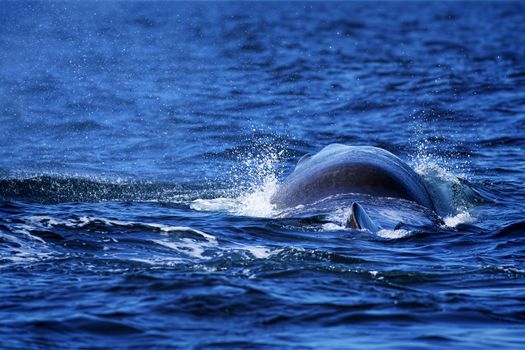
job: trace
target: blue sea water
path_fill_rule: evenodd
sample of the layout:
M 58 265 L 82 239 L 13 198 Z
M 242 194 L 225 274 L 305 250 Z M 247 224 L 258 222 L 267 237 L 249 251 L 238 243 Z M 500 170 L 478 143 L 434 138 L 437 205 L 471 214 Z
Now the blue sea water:
M 525 341 L 525 65 L 525 3 L 515 2 L 245 2 L 130 2 L 0 2 L 0 347 L 8 349 L 91 348 L 299 349 L 523 348 Z M 439 202 L 443 225 L 373 233 L 343 228 L 346 207 L 328 215 L 328 219 L 281 217 L 268 200 L 301 156 L 332 143 L 379 146 L 395 153 L 420 173 Z

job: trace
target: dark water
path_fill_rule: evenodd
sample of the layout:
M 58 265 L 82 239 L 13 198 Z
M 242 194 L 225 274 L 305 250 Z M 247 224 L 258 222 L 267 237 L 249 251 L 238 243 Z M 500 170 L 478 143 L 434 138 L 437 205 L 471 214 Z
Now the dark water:
M 476 348 L 522 348 L 525 338 L 525 156 L 525 5 L 513 2 L 307 3 L 33 3 L 1 2 L 0 7 L 0 331 L 1 348 L 292 348 L 305 349 L 461 347 Z M 444 225 L 374 234 L 342 228 L 345 207 L 318 222 L 315 218 L 281 218 L 272 209 L 268 199 L 301 156 L 334 142 L 382 147 L 400 156 L 422 175 L 440 203 Z

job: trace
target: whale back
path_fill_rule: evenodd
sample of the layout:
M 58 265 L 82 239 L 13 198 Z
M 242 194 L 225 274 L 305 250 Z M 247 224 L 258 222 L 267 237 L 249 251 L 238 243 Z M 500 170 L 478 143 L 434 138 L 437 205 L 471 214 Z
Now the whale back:
M 434 205 L 421 177 L 400 159 L 391 153 L 381 148 L 365 146 L 350 146 L 339 144 L 333 144 L 324 148 L 317 154 L 301 159 L 293 172 L 282 184 L 272 198 L 272 202 L 279 208 L 285 208 L 312 203 L 332 195 L 354 193 L 364 194 L 381 197 L 390 197 L 406 199 L 417 203 L 434 211 Z

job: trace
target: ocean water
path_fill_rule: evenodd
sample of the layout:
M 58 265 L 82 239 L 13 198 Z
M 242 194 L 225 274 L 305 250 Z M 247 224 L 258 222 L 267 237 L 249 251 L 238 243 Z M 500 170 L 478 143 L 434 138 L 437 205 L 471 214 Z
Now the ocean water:
M 248 3 L 114 2 L 0 2 L 0 347 L 8 349 L 86 348 L 315 349 L 523 348 L 525 337 L 525 49 L 525 3 L 516 2 L 336 2 Z M 379 146 L 396 154 L 422 175 L 438 204 L 443 223 L 375 234 L 344 228 L 346 205 L 321 217 L 282 217 L 269 201 L 301 156 L 332 143 Z

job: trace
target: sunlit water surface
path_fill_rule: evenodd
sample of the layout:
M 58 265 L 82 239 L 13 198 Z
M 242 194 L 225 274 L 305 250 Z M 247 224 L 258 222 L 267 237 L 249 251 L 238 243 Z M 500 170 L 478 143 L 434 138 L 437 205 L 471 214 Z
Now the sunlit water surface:
M 0 335 L 3 348 L 235 348 L 295 348 L 308 349 L 460 347 L 478 348 L 522 348 L 525 337 L 525 157 L 525 8 L 523 3 L 313 3 L 51 3 L 0 3 Z M 301 156 L 333 143 L 380 146 L 400 156 L 423 176 L 440 207 L 443 224 L 374 234 L 344 228 L 348 206 L 315 217 L 283 217 L 271 206 L 270 197 Z

